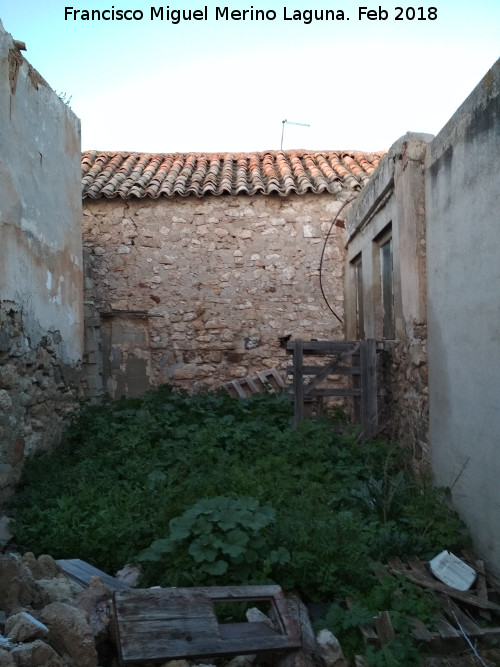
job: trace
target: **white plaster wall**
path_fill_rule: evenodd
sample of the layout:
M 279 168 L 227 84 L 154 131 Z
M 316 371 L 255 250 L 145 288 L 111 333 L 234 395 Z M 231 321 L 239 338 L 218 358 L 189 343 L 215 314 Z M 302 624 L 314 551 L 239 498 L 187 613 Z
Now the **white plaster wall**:
M 500 59 L 430 145 L 427 154 L 426 190 L 427 228 L 427 299 L 431 453 L 435 483 L 452 487 L 453 501 L 468 524 L 478 551 L 500 571 L 500 211 Z
M 61 339 L 57 352 L 62 361 L 73 364 L 81 357 L 83 344 L 81 223 L 80 122 L 14 46 L 12 39 L 0 22 L 0 300 L 12 302 L 23 309 L 24 323 L 32 345 L 36 345 L 47 331 L 58 331 Z
M 50 447 L 58 442 L 66 418 L 79 392 L 78 366 L 83 352 L 83 305 L 81 217 L 80 122 L 22 55 L 0 22 L 0 500 L 11 494 L 20 477 L 25 459 L 38 450 Z

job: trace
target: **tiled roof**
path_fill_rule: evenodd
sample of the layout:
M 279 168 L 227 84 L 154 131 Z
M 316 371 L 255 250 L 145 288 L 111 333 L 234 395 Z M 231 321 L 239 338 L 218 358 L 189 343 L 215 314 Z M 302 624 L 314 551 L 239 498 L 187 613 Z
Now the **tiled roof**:
M 288 152 L 278 151 L 267 151 L 260 153 L 186 153 L 164 154 L 86 151 L 82 156 L 83 198 L 129 198 L 187 196 L 254 194 L 277 194 L 281 195 L 329 192 L 333 194 L 346 190 L 351 191 L 359 190 L 369 178 L 385 152 L 371 153 L 355 151 L 319 151 L 293 150 Z

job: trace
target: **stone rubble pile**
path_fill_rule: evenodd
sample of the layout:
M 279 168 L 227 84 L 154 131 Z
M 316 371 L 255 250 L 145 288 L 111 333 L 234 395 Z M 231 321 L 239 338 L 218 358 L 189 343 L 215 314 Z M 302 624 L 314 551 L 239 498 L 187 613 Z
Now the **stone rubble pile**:
M 11 553 L 0 555 L 0 667 L 118 667 L 115 631 L 112 619 L 112 590 L 98 577 L 92 577 L 88 588 L 83 587 L 69 578 L 50 555 L 42 555 L 37 558 L 29 552 L 22 555 Z M 326 667 L 345 667 L 347 663 L 336 638 L 327 631 L 322 631 L 317 638 L 317 664 Z M 258 657 L 246 655 L 233 658 L 225 663 L 225 667 L 258 667 Z M 181 660 L 172 660 L 159 667 L 215 667 L 204 663 Z M 136 585 L 136 572 L 127 566 L 118 574 Z M 292 660 L 290 666 L 297 664 Z M 250 612 L 249 621 L 253 618 Z
M 112 591 L 97 578 L 88 589 L 84 589 L 66 576 L 51 556 L 41 555 L 37 560 L 31 552 L 22 556 L 15 554 L 0 555 L 0 589 L 2 593 L 0 600 L 0 667 L 97 667 L 99 663 L 97 647 L 104 638 L 108 640 L 109 608 Z

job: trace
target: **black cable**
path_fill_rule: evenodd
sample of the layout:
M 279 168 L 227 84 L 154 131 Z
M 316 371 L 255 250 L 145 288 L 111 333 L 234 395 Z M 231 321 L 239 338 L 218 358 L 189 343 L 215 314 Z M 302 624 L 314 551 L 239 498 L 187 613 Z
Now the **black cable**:
M 338 217 L 346 205 L 353 201 L 354 197 L 346 201 L 345 201 L 336 214 L 333 220 L 326 236 L 321 255 L 319 269 L 319 280 L 321 292 L 325 302 L 328 307 L 333 314 L 343 326 L 344 322 L 335 311 L 331 306 L 326 296 L 323 288 L 322 277 L 322 271 L 324 255 L 329 238 L 331 232 L 337 221 Z

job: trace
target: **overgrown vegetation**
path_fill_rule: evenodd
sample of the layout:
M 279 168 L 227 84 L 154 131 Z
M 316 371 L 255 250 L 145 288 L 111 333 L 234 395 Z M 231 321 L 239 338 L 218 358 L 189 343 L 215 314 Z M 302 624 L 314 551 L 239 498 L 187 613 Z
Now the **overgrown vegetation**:
M 61 446 L 51 454 L 34 457 L 26 467 L 21 486 L 13 504 L 15 516 L 14 533 L 17 543 L 37 553 L 48 552 L 55 557 L 79 557 L 111 573 L 129 562 L 141 561 L 144 569 L 143 584 L 168 586 L 277 581 L 285 590 L 295 589 L 305 600 L 333 602 L 325 623 L 355 651 L 359 635 L 351 630 L 381 609 L 388 609 L 400 636 L 383 650 L 367 656 L 372 665 L 419 664 L 413 647 L 406 639 L 405 618 L 410 612 L 426 620 L 432 615 L 432 602 L 417 588 L 395 578 L 379 581 L 372 564 L 385 562 L 390 556 L 430 558 L 443 549 L 458 550 L 468 543 L 463 524 L 448 507 L 444 489 L 432 489 L 412 479 L 403 468 L 400 449 L 380 441 L 359 443 L 355 435 L 337 435 L 324 420 L 305 420 L 296 431 L 291 428 L 291 404 L 286 396 L 257 395 L 240 401 L 225 395 L 189 395 L 165 386 L 137 398 L 83 407 L 68 428 Z M 391 655 L 399 659 L 406 652 L 408 662 L 391 663 Z M 348 597 L 356 602 L 350 611 L 343 604 Z

